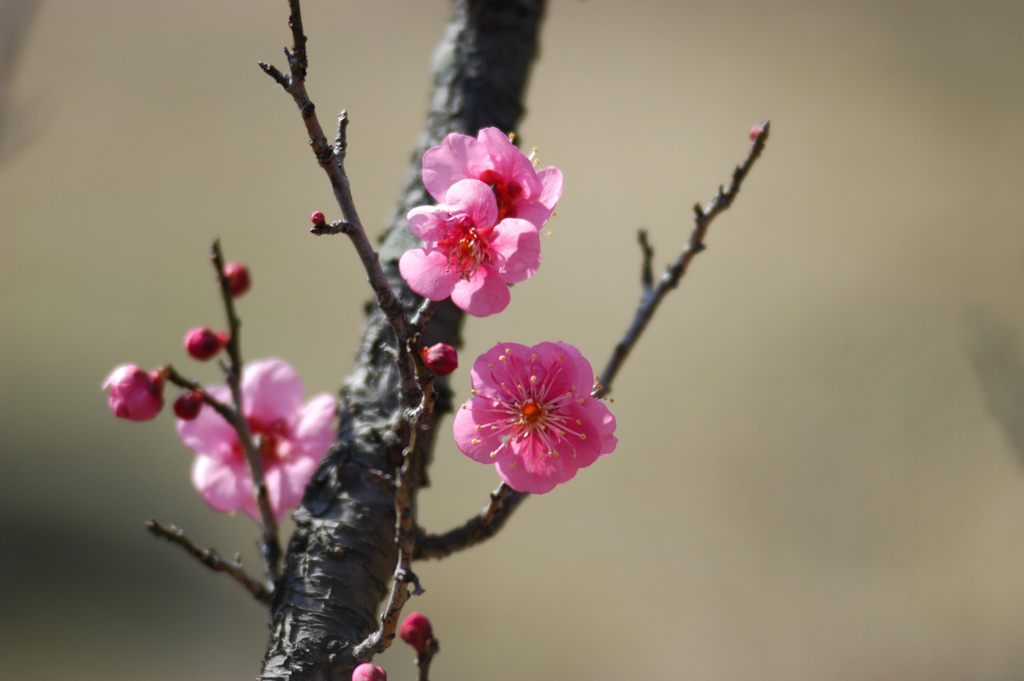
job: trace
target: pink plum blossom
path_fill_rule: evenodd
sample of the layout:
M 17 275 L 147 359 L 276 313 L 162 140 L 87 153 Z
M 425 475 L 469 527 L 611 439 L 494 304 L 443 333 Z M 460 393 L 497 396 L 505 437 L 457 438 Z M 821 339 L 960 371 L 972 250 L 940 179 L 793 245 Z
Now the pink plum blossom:
M 411 232 L 424 240 L 424 247 L 409 250 L 400 258 L 399 269 L 412 291 L 437 302 L 450 296 L 458 307 L 475 316 L 487 316 L 504 310 L 511 300 L 507 285 L 525 280 L 536 272 L 541 261 L 539 228 L 529 221 L 516 218 L 499 219 L 495 195 L 487 185 L 477 180 L 460 180 L 447 189 L 443 205 L 416 207 L 408 215 Z
M 105 380 L 102 387 L 109 390 L 108 405 L 117 417 L 134 421 L 146 421 L 155 418 L 162 409 L 164 402 L 163 396 L 164 376 L 160 371 L 147 372 L 136 365 L 129 364 L 116 367 Z
M 424 154 L 422 176 L 425 188 L 439 202 L 446 201 L 446 193 L 456 183 L 465 179 L 479 180 L 490 186 L 497 199 L 498 218 L 514 217 L 526 220 L 541 228 L 550 216 L 562 192 L 563 180 L 561 171 L 551 165 L 537 171 L 529 158 L 521 151 L 498 128 L 491 127 L 480 130 L 476 138 L 457 133 L 450 133 L 440 146 L 431 148 Z
M 498 344 L 478 358 L 471 370 L 472 396 L 457 412 L 454 424 L 455 441 L 460 450 L 475 461 L 495 464 L 499 475 L 512 489 L 522 492 L 544 493 L 573 478 L 579 469 L 591 465 L 597 458 L 613 451 L 617 443 L 614 433 L 615 419 L 603 402 L 591 396 L 594 374 L 590 364 L 575 347 L 566 343 L 545 342 L 532 347 L 511 343 Z
M 250 363 L 244 370 L 241 383 L 242 409 L 254 437 L 258 439 L 270 504 L 276 519 L 280 521 L 287 509 L 299 506 L 306 485 L 334 438 L 335 399 L 327 394 L 319 394 L 303 404 L 304 385 L 291 365 L 277 358 Z M 240 509 L 255 519 L 259 519 L 251 475 L 236 430 L 212 408 L 203 408 L 194 420 L 178 420 L 177 432 L 184 444 L 196 454 L 192 470 L 192 483 L 211 507 L 219 511 L 232 512 Z M 207 394 L 220 402 L 230 403 L 230 391 L 225 385 L 205 388 Z

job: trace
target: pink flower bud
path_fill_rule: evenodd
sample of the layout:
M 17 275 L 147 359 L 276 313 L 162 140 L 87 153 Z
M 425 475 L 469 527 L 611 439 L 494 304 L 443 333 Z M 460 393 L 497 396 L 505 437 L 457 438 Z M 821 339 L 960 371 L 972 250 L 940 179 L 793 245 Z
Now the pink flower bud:
M 244 264 L 238 263 L 227 263 L 224 268 L 224 272 L 225 276 L 228 280 L 232 297 L 238 297 L 245 293 L 250 287 L 250 277 L 248 269 Z
M 205 327 L 191 329 L 184 337 L 184 344 L 189 356 L 202 361 L 209 360 L 221 351 L 225 344 L 226 335 L 217 334 Z
M 177 398 L 173 405 L 173 409 L 177 417 L 184 421 L 191 421 L 197 417 L 203 405 L 203 396 L 200 390 L 189 392 L 183 394 Z
M 749 140 L 753 141 L 762 133 L 762 129 L 761 125 L 756 125 L 751 128 L 749 135 Z
M 320 211 L 316 211 L 311 214 L 311 221 L 313 225 L 319 227 L 323 227 L 326 223 L 325 215 Z
M 420 352 L 421 357 L 427 369 L 437 376 L 445 376 L 453 372 L 458 367 L 458 361 L 457 352 L 454 347 L 443 343 L 438 343 L 429 347 L 423 347 Z
M 402 640 L 415 649 L 418 654 L 423 654 L 430 644 L 433 637 L 432 629 L 432 625 L 427 617 L 418 612 L 413 612 L 405 619 L 400 628 L 399 634 Z
M 146 421 L 155 418 L 162 409 L 164 377 L 159 370 L 148 373 L 136 365 L 129 364 L 117 367 L 107 378 L 103 385 L 103 389 L 109 389 L 108 404 L 117 417 L 135 421 Z
M 362 663 L 355 668 L 352 677 L 352 681 L 387 681 L 387 675 L 383 669 L 370 663 Z

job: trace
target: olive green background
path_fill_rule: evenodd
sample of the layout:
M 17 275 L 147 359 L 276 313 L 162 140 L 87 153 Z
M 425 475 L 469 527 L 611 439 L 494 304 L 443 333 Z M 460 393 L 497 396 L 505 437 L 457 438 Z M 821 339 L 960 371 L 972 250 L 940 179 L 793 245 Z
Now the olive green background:
M 537 277 L 514 288 L 512 305 L 497 317 L 469 320 L 456 389 L 464 400 L 472 358 L 497 342 L 572 341 L 600 368 L 630 319 L 639 294 L 638 226 L 649 228 L 659 267 L 675 256 L 690 231 L 692 203 L 707 201 L 747 151 L 749 127 L 767 116 L 774 122 L 769 146 L 732 210 L 720 216 L 681 288 L 670 295 L 614 387 L 619 448 L 561 489 L 529 500 L 500 535 L 485 546 L 417 570 L 428 593 L 409 604 L 432 617 L 442 647 L 433 679 L 996 680 L 1024 677 L 1024 454 L 1012 444 L 1023 413 L 1024 157 L 1024 5 L 1012 2 L 552 1 L 520 136 L 565 173 L 565 189 Z M 99 386 L 114 365 L 170 363 L 214 383 L 217 369 L 188 361 L 180 340 L 189 327 L 223 323 L 206 251 L 219 235 L 229 258 L 250 264 L 254 287 L 240 302 L 245 357 L 283 356 L 299 369 L 310 393 L 336 390 L 350 367 L 369 290 L 348 241 L 307 234 L 312 209 L 339 217 L 292 103 L 255 65 L 261 58 L 283 66 L 287 3 L 247 0 L 150 2 L 49 0 L 35 18 L 14 85 L 25 144 L 0 167 L 0 666 L 6 679 L 251 679 L 258 671 L 266 640 L 266 613 L 229 579 L 206 572 L 141 527 L 150 516 L 183 525 L 198 542 L 254 561 L 255 524 L 210 512 L 189 484 L 190 459 L 166 413 L 149 425 L 115 420 Z M 450 12 L 444 1 L 308 1 L 305 6 L 311 65 L 308 87 L 326 122 L 343 106 L 351 112 L 349 170 L 362 219 L 376 232 L 390 214 L 426 109 L 430 56 Z M 437 450 L 432 487 L 421 496 L 423 524 L 440 531 L 478 511 L 498 479 L 446 442 Z M 411 650 L 401 644 L 379 659 L 394 681 L 415 678 Z

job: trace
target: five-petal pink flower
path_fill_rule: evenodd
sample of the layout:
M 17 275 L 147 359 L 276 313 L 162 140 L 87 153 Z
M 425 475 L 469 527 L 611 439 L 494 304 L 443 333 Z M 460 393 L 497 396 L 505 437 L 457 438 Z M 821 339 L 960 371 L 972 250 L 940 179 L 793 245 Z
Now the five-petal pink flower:
M 450 133 L 440 146 L 431 148 L 424 154 L 422 176 L 425 188 L 439 202 L 446 201 L 446 193 L 456 183 L 465 179 L 480 180 L 491 187 L 497 199 L 498 218 L 514 217 L 526 220 L 541 228 L 550 216 L 562 192 L 563 180 L 561 171 L 552 166 L 536 171 L 531 160 L 510 141 L 498 128 L 490 127 L 480 130 L 476 138 L 458 133 Z
M 334 438 L 335 399 L 327 394 L 320 394 L 303 403 L 304 387 L 300 377 L 290 365 L 278 358 L 250 363 L 244 370 L 241 383 L 242 409 L 252 433 L 258 442 L 270 504 L 276 520 L 280 520 L 288 509 L 299 505 L 306 485 Z M 196 454 L 191 481 L 211 507 L 224 512 L 242 511 L 259 521 L 251 476 L 236 430 L 213 409 L 205 407 L 194 420 L 177 422 L 177 432 L 184 444 Z M 230 391 L 225 385 L 205 388 L 212 398 L 230 404 Z
M 545 342 L 532 347 L 511 343 L 500 343 L 479 357 L 471 370 L 472 396 L 457 412 L 454 424 L 455 439 L 460 451 L 478 462 L 495 464 L 498 474 L 513 490 L 543 494 L 574 477 L 579 469 L 590 465 L 599 457 L 613 451 L 617 443 L 614 417 L 603 402 L 591 396 L 594 374 L 590 364 L 575 347 L 566 343 Z
M 539 226 L 526 220 L 515 218 L 498 219 L 497 201 L 491 188 L 478 180 L 467 179 L 456 182 L 446 191 L 443 204 L 414 208 L 408 215 L 411 232 L 424 240 L 424 247 L 408 250 L 399 261 L 400 272 L 413 291 L 431 300 L 440 301 L 450 296 L 458 307 L 475 316 L 487 316 L 504 310 L 511 300 L 507 284 L 523 281 L 533 275 L 540 266 Z

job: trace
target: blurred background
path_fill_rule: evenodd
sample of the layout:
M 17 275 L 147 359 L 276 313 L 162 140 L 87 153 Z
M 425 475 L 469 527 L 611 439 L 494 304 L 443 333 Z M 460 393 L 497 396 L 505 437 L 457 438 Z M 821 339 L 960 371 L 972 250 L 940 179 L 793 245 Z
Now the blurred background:
M 639 2 L 552 0 L 520 137 L 565 174 L 565 189 L 537 277 L 517 288 L 505 314 L 467 322 L 463 366 L 497 341 L 575 343 L 600 368 L 631 318 L 639 293 L 638 226 L 649 229 L 659 269 L 676 255 L 691 229 L 691 205 L 707 202 L 747 151 L 750 126 L 770 117 L 772 139 L 732 209 L 720 217 L 682 286 L 668 298 L 614 387 L 618 450 L 552 494 L 529 500 L 499 536 L 478 549 L 417 569 L 427 592 L 409 605 L 431 616 L 443 650 L 432 668 L 436 679 L 1019 679 L 1024 677 L 1024 333 L 1024 195 L 1020 160 L 1024 154 L 1024 5 L 1012 2 L 811 1 Z M 310 393 L 336 391 L 351 365 L 369 289 L 348 241 L 308 235 L 311 210 L 339 217 L 291 100 L 255 66 L 262 59 L 283 66 L 287 4 L 247 0 L 144 2 L 47 0 L 34 15 L 10 86 L 8 151 L 0 162 L 0 661 L 5 679 L 247 679 L 258 674 L 267 636 L 265 611 L 231 580 L 208 572 L 142 528 L 149 517 L 180 524 L 198 543 L 241 555 L 256 570 L 254 523 L 210 512 L 189 484 L 190 455 L 177 440 L 169 413 L 147 425 L 115 420 L 99 384 L 118 363 L 173 364 L 203 380 L 217 383 L 216 367 L 188 361 L 180 340 L 190 326 L 223 324 L 207 251 L 213 238 L 253 270 L 253 288 L 240 302 L 245 357 L 284 356 L 298 368 Z M 427 105 L 429 61 L 451 9 L 445 0 L 309 2 L 304 7 L 311 61 L 308 87 L 325 121 L 343 107 L 350 112 L 348 169 L 363 222 L 377 230 L 390 213 Z M 432 487 L 421 495 L 422 522 L 431 530 L 445 530 L 482 508 L 497 476 L 444 443 L 436 454 Z M 379 659 L 394 681 L 416 678 L 411 649 L 399 644 Z M 468 394 L 468 370 L 453 378 L 460 401 Z

